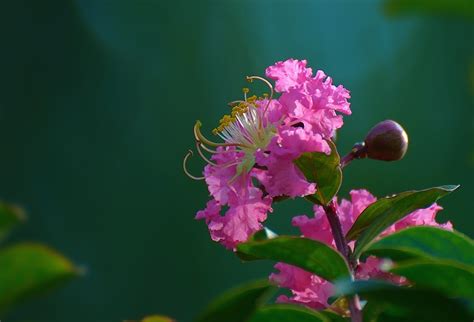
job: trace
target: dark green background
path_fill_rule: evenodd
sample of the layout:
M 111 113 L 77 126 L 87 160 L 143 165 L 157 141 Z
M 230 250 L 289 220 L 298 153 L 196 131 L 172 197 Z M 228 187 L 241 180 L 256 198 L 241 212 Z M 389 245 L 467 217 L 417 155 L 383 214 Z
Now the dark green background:
M 136 0 L 132 1 L 17 1 L 3 1 L 0 7 L 0 183 L 0 196 L 5 200 L 23 205 L 29 213 L 29 223 L 15 232 L 14 239 L 41 240 L 57 248 L 87 270 L 87 274 L 55 293 L 19 307 L 8 320 L 81 321 L 120 321 L 154 313 L 166 314 L 188 322 L 212 297 L 238 282 L 269 275 L 271 263 L 242 264 L 229 252 L 210 241 L 204 222 L 195 222 L 193 214 L 207 202 L 207 190 L 201 182 L 193 182 L 183 175 L 181 168 L 182 156 L 193 146 L 192 127 L 195 119 L 201 119 L 206 129 L 212 129 L 221 115 L 227 111 L 226 103 L 240 96 L 245 74 L 263 74 L 266 66 L 290 57 L 305 58 L 314 69 L 322 69 L 351 91 L 353 115 L 345 118 L 345 125 L 339 136 L 339 148 L 343 154 L 378 121 L 392 117 L 406 127 L 411 141 L 406 159 L 396 163 L 357 161 L 346 170 L 342 193 L 345 197 L 350 189 L 365 187 L 379 196 L 395 192 L 444 184 L 461 184 L 462 188 L 441 202 L 446 208 L 439 217 L 453 220 L 457 229 L 473 236 L 474 232 L 473 202 L 474 138 L 474 40 L 473 21 L 452 15 L 386 17 L 379 1 L 167 1 Z M 277 206 L 267 223 L 278 232 L 295 232 L 289 225 L 291 217 L 311 210 L 305 202 L 291 201 Z M 192 163 L 193 171 L 199 172 L 202 163 L 196 158 Z

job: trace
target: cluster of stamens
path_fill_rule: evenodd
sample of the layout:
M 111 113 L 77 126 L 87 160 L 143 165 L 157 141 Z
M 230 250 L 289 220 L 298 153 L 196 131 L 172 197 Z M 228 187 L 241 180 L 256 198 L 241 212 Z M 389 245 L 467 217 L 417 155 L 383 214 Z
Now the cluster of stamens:
M 215 135 L 220 137 L 225 143 L 216 143 L 206 138 L 200 131 L 201 126 L 201 122 L 197 121 L 194 127 L 194 132 L 197 152 L 206 163 L 219 168 L 239 165 L 238 172 L 247 171 L 254 165 L 253 154 L 258 148 L 263 148 L 269 143 L 273 130 L 266 120 L 266 113 L 271 100 L 273 96 L 273 88 L 271 84 L 263 78 L 256 76 L 251 76 L 246 78 L 250 83 L 255 79 L 263 81 L 270 89 L 270 98 L 267 93 L 260 97 L 254 96 L 246 97 L 249 92 L 248 88 L 243 88 L 244 100 L 228 103 L 232 108 L 231 113 L 222 117 L 219 122 L 219 125 L 211 132 Z M 245 153 L 243 158 L 224 164 L 217 164 L 206 157 L 203 150 L 212 154 L 223 153 L 210 147 L 236 147 L 232 151 L 240 151 Z M 191 178 L 197 180 L 201 180 L 205 177 L 196 177 L 190 174 L 186 167 L 186 163 L 189 157 L 194 154 L 190 149 L 183 161 L 184 172 Z M 261 105 L 257 102 L 269 98 L 263 111 L 259 111 Z

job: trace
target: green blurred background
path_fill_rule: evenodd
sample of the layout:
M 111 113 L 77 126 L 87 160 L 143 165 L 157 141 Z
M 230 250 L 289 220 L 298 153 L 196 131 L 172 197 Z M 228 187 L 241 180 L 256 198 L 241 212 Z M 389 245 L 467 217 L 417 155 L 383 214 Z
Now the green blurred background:
M 462 188 L 442 201 L 441 220 L 451 219 L 458 230 L 474 236 L 473 198 L 474 190 L 474 22 L 469 12 L 474 2 L 465 0 L 463 10 L 419 10 L 397 17 L 387 16 L 381 1 L 268 0 L 238 1 L 78 0 L 4 1 L 0 6 L 0 147 L 0 197 L 24 206 L 30 215 L 28 224 L 15 232 L 13 240 L 42 240 L 60 250 L 88 272 L 51 295 L 24 304 L 10 315 L 8 321 L 120 321 L 159 312 L 187 322 L 214 296 L 236 283 L 269 275 L 271 263 L 241 263 L 234 255 L 210 241 L 205 224 L 193 219 L 195 212 L 206 204 L 208 194 L 203 182 L 193 182 L 183 175 L 180 164 L 186 151 L 193 146 L 192 127 L 197 118 L 210 130 L 227 110 L 226 103 L 240 96 L 245 74 L 263 75 L 265 67 L 288 57 L 307 59 L 314 70 L 322 69 L 351 91 L 353 115 L 345 118 L 345 125 L 339 134 L 338 147 L 343 154 L 377 122 L 391 117 L 406 126 L 411 142 L 406 159 L 396 163 L 355 161 L 345 172 L 342 197 L 352 188 L 364 187 L 378 195 L 444 184 L 462 184 Z M 277 205 L 267 224 L 277 232 L 296 233 L 289 225 L 292 215 L 307 213 L 311 206 L 296 200 Z M 197 158 L 190 163 L 197 174 L 203 165 Z

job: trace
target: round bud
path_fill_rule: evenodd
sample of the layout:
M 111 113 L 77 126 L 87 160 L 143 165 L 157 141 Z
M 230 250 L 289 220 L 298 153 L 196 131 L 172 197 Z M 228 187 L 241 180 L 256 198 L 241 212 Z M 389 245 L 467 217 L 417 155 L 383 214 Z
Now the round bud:
M 379 123 L 371 129 L 365 139 L 365 147 L 368 157 L 372 159 L 387 161 L 393 161 L 402 159 L 407 151 L 408 145 L 408 138 L 407 134 L 400 124 L 392 120 L 386 120 Z

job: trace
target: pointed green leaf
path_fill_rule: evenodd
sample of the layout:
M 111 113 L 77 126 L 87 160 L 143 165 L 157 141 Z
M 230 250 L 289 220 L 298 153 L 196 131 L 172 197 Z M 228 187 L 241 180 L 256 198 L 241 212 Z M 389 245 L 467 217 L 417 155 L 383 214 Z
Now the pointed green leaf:
M 432 204 L 442 197 L 454 191 L 459 186 L 442 186 L 419 191 L 409 191 L 388 197 L 382 198 L 378 200 L 365 209 L 348 232 L 346 236 L 347 240 L 352 240 L 357 239 L 354 254 L 356 259 L 367 245 L 376 237 L 387 228 L 417 209 L 424 208 Z
M 275 305 L 268 305 L 261 308 L 256 311 L 256 312 L 248 322 L 296 322 L 294 321 L 303 322 L 331 322 L 331 320 L 327 317 L 317 311 L 306 308 L 302 306 L 293 305 L 287 304 L 277 304 Z
M 457 300 L 451 299 L 433 290 L 427 290 L 414 287 L 403 287 L 379 281 L 372 280 L 366 281 L 355 281 L 346 280 L 337 282 L 335 286 L 336 294 L 340 296 L 347 296 L 358 294 L 364 299 L 368 301 L 367 308 L 370 308 L 370 317 L 371 321 L 394 321 L 394 318 L 398 318 L 398 321 L 406 321 L 455 322 L 468 321 L 472 320 L 472 315 L 466 303 Z M 375 314 L 380 314 L 377 320 L 373 320 Z
M 3 239 L 13 227 L 25 221 L 26 217 L 24 211 L 20 208 L 16 206 L 0 202 L 0 239 Z
M 333 142 L 328 140 L 327 142 L 331 148 L 331 155 L 326 155 L 325 153 L 311 152 L 303 153 L 298 159 L 294 161 L 295 165 L 299 168 L 309 182 L 314 182 L 317 186 L 317 190 L 315 194 L 306 198 L 312 201 L 326 206 L 338 192 L 342 181 L 342 172 L 340 166 L 340 157 Z
M 55 251 L 43 245 L 30 243 L 23 243 L 4 248 L 0 250 L 0 311 L 4 311 L 17 302 L 37 293 L 46 291 L 78 275 L 78 271 L 69 260 Z
M 272 285 L 266 280 L 248 283 L 237 288 L 229 290 L 220 296 L 211 303 L 200 316 L 197 320 L 199 322 L 241 322 L 246 321 L 253 315 L 257 308 L 264 304 L 276 291 L 276 287 Z
M 405 262 L 399 263 L 390 271 L 398 275 L 406 277 L 413 284 L 426 288 L 434 289 L 450 297 L 463 297 L 474 301 L 474 267 L 465 266 L 449 262 L 426 260 L 414 260 Z
M 281 236 L 272 239 L 257 241 L 252 241 L 240 244 L 236 247 L 238 251 L 254 259 L 268 259 L 286 263 L 297 266 L 315 274 L 327 280 L 332 281 L 339 278 L 349 276 L 349 269 L 345 260 L 338 252 L 321 242 L 305 238 L 290 236 Z
M 466 236 L 456 231 L 448 231 L 440 228 L 419 226 L 420 227 L 411 227 L 392 234 L 370 244 L 364 253 L 364 256 L 371 255 L 390 258 L 394 260 L 402 260 L 418 258 L 445 260 L 457 262 L 466 265 L 474 267 L 474 242 Z

